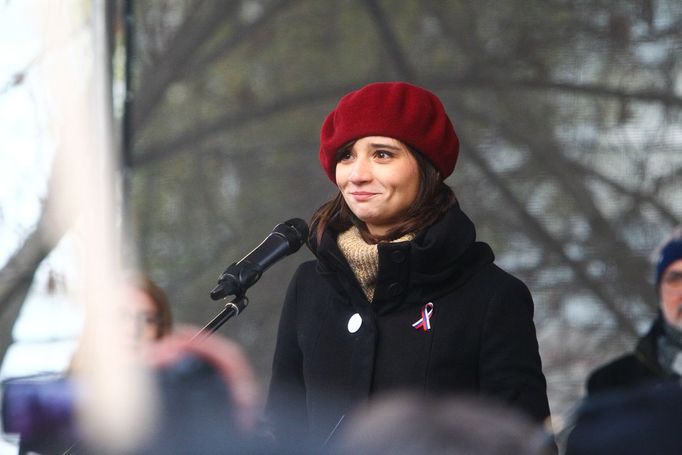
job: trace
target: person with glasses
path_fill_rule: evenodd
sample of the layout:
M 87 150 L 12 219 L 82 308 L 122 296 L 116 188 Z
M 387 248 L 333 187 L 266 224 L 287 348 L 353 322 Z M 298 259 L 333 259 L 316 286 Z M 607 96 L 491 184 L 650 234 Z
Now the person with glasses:
M 121 316 L 124 320 L 124 327 L 126 337 L 135 345 L 158 341 L 171 333 L 173 324 L 170 304 L 166 294 L 148 275 L 138 272 L 129 272 L 125 278 L 126 288 L 124 293 L 126 297 L 122 303 Z
M 678 226 L 664 242 L 655 251 L 656 263 L 655 280 L 659 303 L 659 311 L 648 332 L 639 339 L 633 352 L 628 353 L 600 367 L 589 375 L 586 386 L 588 395 L 670 380 L 679 379 L 682 374 L 682 226 Z

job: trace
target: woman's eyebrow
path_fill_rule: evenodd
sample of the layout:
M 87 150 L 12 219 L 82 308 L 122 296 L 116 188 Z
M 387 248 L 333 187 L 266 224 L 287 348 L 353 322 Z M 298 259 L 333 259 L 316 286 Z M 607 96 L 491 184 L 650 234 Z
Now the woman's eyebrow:
M 401 150 L 401 148 L 397 146 L 387 144 L 379 143 L 371 143 L 370 146 L 374 148 L 387 148 L 395 150 Z

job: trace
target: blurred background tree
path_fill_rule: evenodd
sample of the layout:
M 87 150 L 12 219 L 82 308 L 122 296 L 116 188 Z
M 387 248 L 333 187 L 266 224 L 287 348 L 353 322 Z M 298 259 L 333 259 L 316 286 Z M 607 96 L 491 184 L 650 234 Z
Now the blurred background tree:
M 126 211 L 140 264 L 169 292 L 178 321 L 204 325 L 223 307 L 207 296 L 221 271 L 256 246 L 278 222 L 295 217 L 306 218 L 335 192 L 316 161 L 321 121 L 342 94 L 372 81 L 405 80 L 433 90 L 444 102 L 462 142 L 458 167 L 448 180 L 463 207 L 477 225 L 479 239 L 491 243 L 499 264 L 528 283 L 536 302 L 536 323 L 553 414 L 562 416 L 579 400 L 587 371 L 632 346 L 637 333 L 645 329 L 657 306 L 649 252 L 680 219 L 682 179 L 682 4 L 676 0 L 509 0 L 501 3 L 489 0 L 150 0 L 142 2 L 111 1 L 115 47 L 126 47 L 130 73 L 127 102 L 118 105 L 118 116 L 125 112 L 123 137 Z M 296 266 L 313 255 L 303 250 L 273 267 L 249 292 L 250 307 L 220 330 L 245 346 L 266 388 L 280 308 L 285 288 Z

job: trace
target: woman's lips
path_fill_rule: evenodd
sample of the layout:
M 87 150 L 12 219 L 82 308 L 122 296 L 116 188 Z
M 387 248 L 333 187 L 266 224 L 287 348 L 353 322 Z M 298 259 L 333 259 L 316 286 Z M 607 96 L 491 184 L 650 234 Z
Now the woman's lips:
M 351 194 L 356 201 L 364 201 L 368 200 L 372 197 L 378 193 L 366 192 L 352 192 Z

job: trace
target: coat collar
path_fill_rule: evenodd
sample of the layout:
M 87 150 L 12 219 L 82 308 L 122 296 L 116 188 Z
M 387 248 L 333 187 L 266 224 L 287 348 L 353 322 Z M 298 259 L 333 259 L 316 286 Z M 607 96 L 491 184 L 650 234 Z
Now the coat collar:
M 403 297 L 409 293 L 414 300 L 432 299 L 459 286 L 482 267 L 493 262 L 494 256 L 489 246 L 481 242 L 477 242 L 474 224 L 460 208 L 458 204 L 454 204 L 440 220 L 419 232 L 413 240 L 408 242 L 386 243 L 379 244 L 379 254 L 380 258 L 378 284 L 385 283 L 389 288 L 394 277 L 401 277 L 403 288 L 399 295 Z M 346 293 L 350 287 L 359 287 L 353 273 L 337 245 L 337 233 L 327 228 L 318 244 L 311 242 L 309 247 L 318 260 L 318 272 L 329 279 L 333 285 Z M 398 295 L 390 292 L 386 295 L 379 289 L 374 302 L 383 298 L 397 300 Z M 402 254 L 406 259 L 398 260 Z
M 662 378 L 668 376 L 666 369 L 660 364 L 659 355 L 658 338 L 665 336 L 665 322 L 663 314 L 659 311 L 657 316 L 652 323 L 647 333 L 638 340 L 634 353 L 636 357 L 658 376 Z
M 486 243 L 476 242 L 476 234 L 474 224 L 458 205 L 454 205 L 444 216 L 440 221 L 420 232 L 411 244 L 411 284 L 423 286 L 433 285 L 442 286 L 445 281 L 451 283 L 467 278 L 483 265 L 493 262 L 494 258 L 492 251 Z

